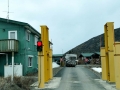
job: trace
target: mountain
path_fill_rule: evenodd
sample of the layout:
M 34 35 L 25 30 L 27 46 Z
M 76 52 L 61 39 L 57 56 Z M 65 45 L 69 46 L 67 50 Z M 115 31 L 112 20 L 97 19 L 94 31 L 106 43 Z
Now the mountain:
M 90 39 L 87 41 L 73 48 L 65 53 L 66 54 L 67 53 L 68 54 L 72 53 L 70 54 L 74 53 L 78 55 L 80 55 L 80 53 L 89 53 L 100 52 L 100 45 L 102 47 L 106 46 L 104 44 L 104 34 L 100 34 L 102 35 L 99 35 Z M 114 30 L 114 35 L 115 33 L 114 37 L 115 35 L 115 41 L 120 41 L 120 28 L 118 28 Z

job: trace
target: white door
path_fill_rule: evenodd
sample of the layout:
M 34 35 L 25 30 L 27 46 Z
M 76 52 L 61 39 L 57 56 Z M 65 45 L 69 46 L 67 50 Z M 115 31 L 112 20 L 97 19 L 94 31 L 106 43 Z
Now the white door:
M 8 35 L 8 39 L 16 39 L 17 41 L 17 31 L 9 31 Z M 8 49 L 14 49 L 14 40 L 9 40 L 8 43 Z

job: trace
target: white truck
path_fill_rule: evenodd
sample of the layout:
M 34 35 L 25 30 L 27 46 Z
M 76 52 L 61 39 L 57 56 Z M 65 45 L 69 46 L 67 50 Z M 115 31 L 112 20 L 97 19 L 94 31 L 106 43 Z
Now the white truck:
M 77 54 L 66 54 L 65 58 L 66 60 L 66 67 L 71 66 L 71 67 L 75 67 L 76 66 Z

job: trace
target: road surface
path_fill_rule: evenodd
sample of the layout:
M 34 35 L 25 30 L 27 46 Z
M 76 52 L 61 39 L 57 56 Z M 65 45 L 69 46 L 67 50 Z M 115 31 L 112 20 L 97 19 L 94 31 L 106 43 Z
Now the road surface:
M 65 67 L 63 71 L 62 69 L 56 76 L 57 77 L 61 77 L 61 81 L 59 86 L 57 87 L 59 88 L 53 89 L 49 89 L 52 90 L 106 90 L 98 81 L 97 83 L 97 79 L 99 79 L 91 70 L 83 66 L 77 66 L 75 67 Z
M 86 65 L 79 65 L 75 67 L 64 67 L 52 80 L 47 83 L 46 82 L 45 88 L 42 89 L 38 88 L 38 82 L 36 82 L 35 87 L 31 87 L 31 90 L 116 90 L 115 85 L 116 84 L 110 84 L 105 82 L 107 81 L 104 81 L 94 74 L 94 72 L 86 67 Z

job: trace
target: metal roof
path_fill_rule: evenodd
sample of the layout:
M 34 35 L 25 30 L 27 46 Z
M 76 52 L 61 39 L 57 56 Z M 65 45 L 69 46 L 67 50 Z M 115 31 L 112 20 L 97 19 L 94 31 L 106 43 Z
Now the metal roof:
M 63 56 L 63 54 L 54 54 L 51 56 Z
M 81 53 L 80 55 L 84 56 L 85 57 L 89 57 L 93 55 L 95 53 Z
M 100 52 L 94 52 L 99 55 L 100 55 Z

